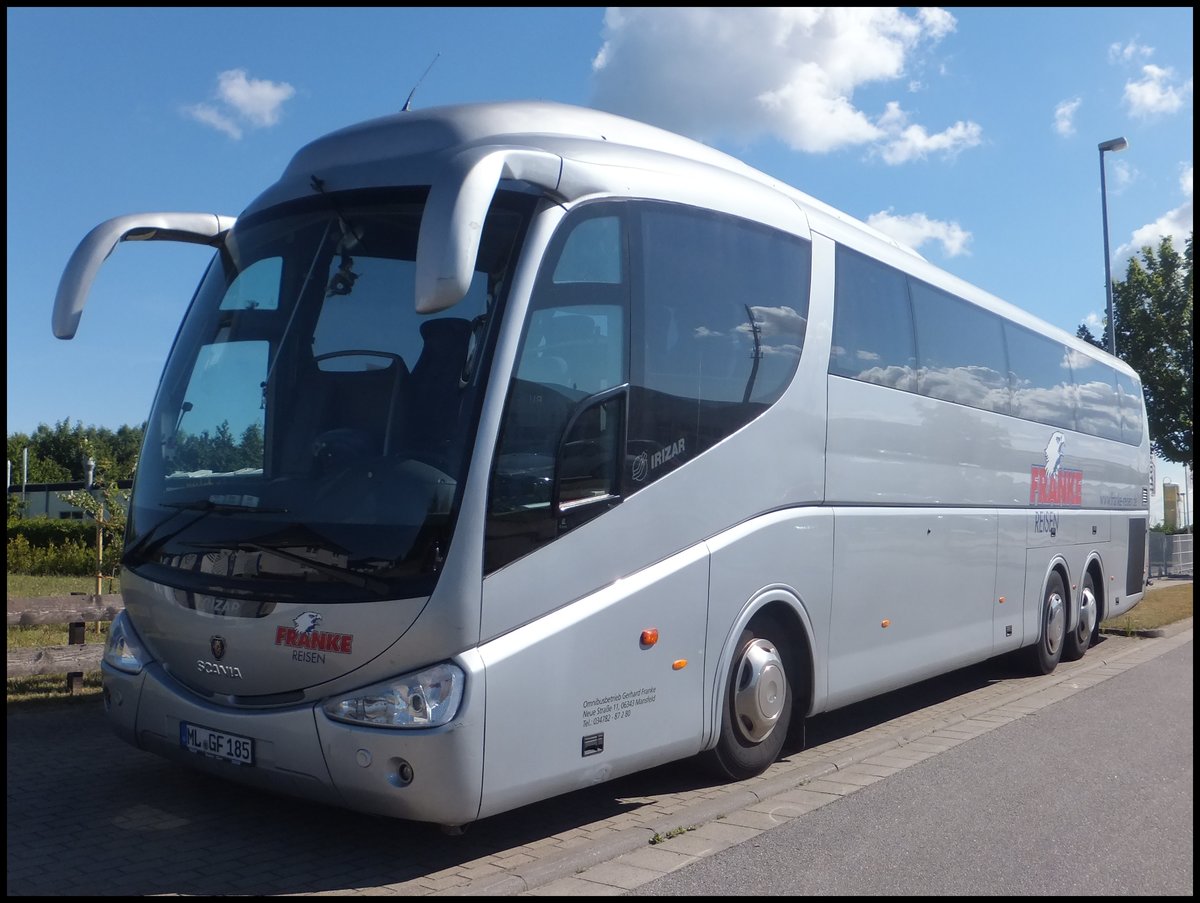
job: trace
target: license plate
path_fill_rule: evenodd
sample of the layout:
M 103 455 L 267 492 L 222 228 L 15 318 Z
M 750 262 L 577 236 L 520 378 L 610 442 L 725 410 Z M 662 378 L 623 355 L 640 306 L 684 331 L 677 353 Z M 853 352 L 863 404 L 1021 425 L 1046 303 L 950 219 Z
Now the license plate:
M 180 722 L 180 741 L 182 748 L 191 752 L 241 765 L 254 765 L 254 744 L 251 738 L 219 731 L 199 725 Z

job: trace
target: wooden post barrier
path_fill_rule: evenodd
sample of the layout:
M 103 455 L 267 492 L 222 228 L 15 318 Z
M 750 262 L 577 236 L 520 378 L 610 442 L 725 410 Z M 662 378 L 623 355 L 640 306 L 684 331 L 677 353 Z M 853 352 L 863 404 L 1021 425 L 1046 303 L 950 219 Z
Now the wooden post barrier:
M 74 594 L 69 596 L 16 599 L 7 599 L 7 625 L 68 625 L 68 645 L 9 650 L 7 660 L 7 678 L 37 675 L 65 675 L 68 693 L 75 694 L 82 691 L 84 673 L 99 669 L 103 650 L 103 643 L 86 643 L 86 622 L 94 622 L 98 631 L 101 622 L 111 622 L 124 607 L 120 594 Z

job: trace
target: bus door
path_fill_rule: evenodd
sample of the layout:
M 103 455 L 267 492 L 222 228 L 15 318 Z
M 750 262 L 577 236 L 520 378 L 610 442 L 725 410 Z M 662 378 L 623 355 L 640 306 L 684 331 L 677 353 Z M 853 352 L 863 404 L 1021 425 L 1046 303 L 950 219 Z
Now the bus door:
M 482 816 L 554 793 L 572 790 L 699 751 L 702 740 L 703 663 L 709 572 L 708 548 L 701 541 L 673 551 L 656 521 L 652 490 L 622 497 L 630 468 L 629 407 L 630 278 L 621 212 L 608 205 L 586 205 L 568 216 L 553 239 L 530 300 L 506 397 L 490 480 L 485 541 L 481 653 L 486 671 L 487 713 Z

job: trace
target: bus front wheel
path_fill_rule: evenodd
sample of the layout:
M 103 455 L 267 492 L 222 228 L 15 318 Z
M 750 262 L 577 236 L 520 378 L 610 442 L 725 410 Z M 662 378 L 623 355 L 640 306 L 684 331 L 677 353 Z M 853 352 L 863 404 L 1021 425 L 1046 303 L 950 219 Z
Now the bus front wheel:
M 761 774 L 778 758 L 787 736 L 792 716 L 793 698 L 787 664 L 789 657 L 784 633 L 772 619 L 760 618 L 752 622 L 742 633 L 735 648 L 722 706 L 721 728 L 717 746 L 707 754 L 710 766 L 718 775 L 735 780 L 741 780 Z
M 1062 577 L 1058 571 L 1053 571 L 1048 581 L 1041 608 L 1039 637 L 1035 645 L 1027 648 L 1027 662 L 1031 671 L 1036 674 L 1046 675 L 1054 671 L 1062 657 L 1066 638 L 1066 595 Z

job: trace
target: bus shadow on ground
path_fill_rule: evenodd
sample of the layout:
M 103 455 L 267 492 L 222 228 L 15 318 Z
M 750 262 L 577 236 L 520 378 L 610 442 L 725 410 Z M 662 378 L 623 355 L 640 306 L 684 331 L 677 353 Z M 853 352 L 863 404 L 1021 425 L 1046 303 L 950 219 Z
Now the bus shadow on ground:
M 803 744 L 789 743 L 782 753 L 786 756 L 842 739 L 917 712 L 964 696 L 999 682 L 1031 676 L 1014 656 L 1002 656 L 881 695 L 877 697 L 808 719 Z M 719 786 L 722 782 L 696 758 L 668 764 L 533 805 L 477 823 L 477 827 L 532 815 L 547 833 L 553 835 L 637 808 L 660 795 L 685 793 Z M 1090 655 L 1107 640 L 1101 635 Z
M 9 895 L 97 893 L 127 895 L 174 893 L 187 895 L 333 893 L 413 882 L 446 882 L 443 890 L 453 893 L 456 871 L 467 866 L 498 877 L 505 870 L 492 862 L 528 862 L 546 854 L 546 841 L 588 843 L 586 832 L 605 827 L 602 822 L 653 804 L 665 796 L 709 789 L 723 784 L 696 758 L 671 763 L 474 822 L 460 836 L 448 836 L 436 826 L 356 813 L 242 787 L 127 748 L 104 730 L 102 712 L 72 712 L 65 718 L 29 716 L 10 723 L 33 749 L 55 749 L 88 735 L 90 751 L 53 767 L 22 755 L 9 755 L 9 785 L 28 789 L 9 796 Z M 806 746 L 811 749 L 1027 673 L 1014 661 L 1002 658 L 969 667 L 808 720 Z M 22 856 L 38 854 L 27 834 L 57 837 L 54 825 L 71 826 L 74 852 L 51 871 L 23 869 Z M 88 787 L 88 805 L 80 805 L 79 787 Z M 69 783 L 58 769 L 70 771 Z

